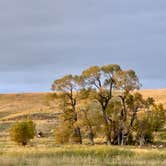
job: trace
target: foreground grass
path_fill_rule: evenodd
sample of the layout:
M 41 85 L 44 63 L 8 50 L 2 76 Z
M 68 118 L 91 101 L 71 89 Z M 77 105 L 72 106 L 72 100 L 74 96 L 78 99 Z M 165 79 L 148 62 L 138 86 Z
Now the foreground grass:
M 139 148 L 130 146 L 125 147 L 117 146 L 95 145 L 97 146 L 79 145 L 69 145 L 59 146 L 54 144 L 53 140 L 49 139 L 36 139 L 30 146 L 24 147 L 20 147 L 9 141 L 4 145 L 4 140 L 1 140 L 0 147 L 0 165 L 5 166 L 51 166 L 62 165 L 85 166 L 104 166 L 125 165 L 127 166 L 132 165 L 136 166 L 138 165 L 145 166 L 143 165 L 150 166 L 166 166 L 166 149 Z

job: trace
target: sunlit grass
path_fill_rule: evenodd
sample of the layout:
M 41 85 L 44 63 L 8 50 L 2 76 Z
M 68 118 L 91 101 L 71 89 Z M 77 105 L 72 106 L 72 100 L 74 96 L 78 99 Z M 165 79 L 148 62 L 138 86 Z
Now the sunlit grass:
M 151 147 L 147 148 L 140 148 L 133 146 L 115 146 L 97 145 L 93 146 L 83 145 L 56 145 L 53 138 L 45 138 L 35 139 L 26 147 L 22 147 L 17 145 L 9 140 L 9 138 L 7 138 L 0 141 L 0 163 L 4 166 L 10 165 L 11 166 L 19 166 L 26 165 L 43 166 L 66 165 L 74 165 L 78 166 L 97 165 L 101 166 L 106 165 L 132 165 L 161 166 L 165 166 L 166 162 L 166 149 L 152 149 Z

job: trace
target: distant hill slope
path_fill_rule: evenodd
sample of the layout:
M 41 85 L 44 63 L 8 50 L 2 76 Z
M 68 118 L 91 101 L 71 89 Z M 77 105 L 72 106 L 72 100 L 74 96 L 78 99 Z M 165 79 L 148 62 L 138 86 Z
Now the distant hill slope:
M 0 120 L 15 120 L 20 119 L 24 117 L 27 117 L 40 120 L 41 119 L 50 119 L 54 117 L 53 113 L 54 115 L 55 110 L 48 105 L 47 101 L 47 97 L 48 93 L 26 93 L 22 94 L 0 94 Z
M 141 90 L 140 92 L 145 98 L 149 97 L 153 97 L 157 103 L 162 103 L 166 109 L 166 89 L 154 89 L 156 90 L 152 89 L 151 90 L 149 89 L 147 90 Z
M 35 122 L 37 131 L 42 131 L 45 135 L 46 136 L 52 136 L 56 125 L 57 123 L 57 115 L 58 115 L 60 111 L 57 106 L 58 106 L 58 103 L 52 101 L 51 105 L 49 101 L 48 103 L 48 97 L 49 93 L 25 93 L 21 94 L 0 94 L 0 138 L 4 138 L 8 137 L 9 133 L 8 131 L 11 125 L 17 120 L 28 118 L 33 119 Z M 140 93 L 142 93 L 145 98 L 150 97 L 154 97 L 155 100 L 164 104 L 164 105 L 166 109 L 166 89 L 162 89 L 158 90 L 141 90 Z M 160 141 L 165 141 L 165 130 L 162 131 L 157 134 L 162 136 L 164 138 L 158 137 Z
M 54 118 L 57 111 L 58 110 L 54 108 L 56 107 L 51 107 L 47 102 L 47 95 L 50 93 L 24 93 L 22 94 L 0 94 L 0 120 L 6 121 L 11 120 L 15 120 L 20 119 L 24 117 L 29 117 L 38 120 L 43 120 L 50 119 Z M 166 109 L 166 89 L 160 89 L 158 90 L 141 90 L 140 92 L 145 98 L 150 97 L 154 97 L 155 101 L 161 103 L 165 106 Z

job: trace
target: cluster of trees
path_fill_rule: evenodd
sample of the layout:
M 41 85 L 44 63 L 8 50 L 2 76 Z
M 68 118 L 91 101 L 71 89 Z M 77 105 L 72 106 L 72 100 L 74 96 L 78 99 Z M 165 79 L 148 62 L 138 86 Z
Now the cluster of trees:
M 79 75 L 67 75 L 54 81 L 52 85 L 52 90 L 55 92 L 50 94 L 51 100 L 55 100 L 62 112 L 59 117 L 55 132 L 56 142 L 61 144 L 66 143 L 77 143 L 82 144 L 83 140 L 88 139 L 91 144 L 95 145 L 95 138 L 102 138 L 107 144 L 120 145 L 132 145 L 136 144 L 142 145 L 153 142 L 154 133 L 164 126 L 166 119 L 166 112 L 161 104 L 156 104 L 153 98 L 149 97 L 145 100 L 139 92 L 140 85 L 139 80 L 136 74 L 133 70 L 122 70 L 119 65 L 111 64 L 110 65 L 100 66 L 93 66 L 85 70 Z M 35 125 L 32 120 L 26 120 L 21 122 L 17 122 L 10 128 L 10 136 L 12 140 L 24 146 L 32 139 L 35 137 L 36 133 Z
M 153 133 L 158 130 L 164 125 L 166 118 L 165 110 L 161 104 L 156 104 L 153 98 L 144 99 L 141 94 L 137 91 L 140 87 L 139 80 L 134 70 L 122 70 L 120 66 L 115 64 L 109 64 L 111 65 L 97 66 L 93 66 L 85 70 L 79 75 L 67 75 L 54 81 L 52 85 L 52 90 L 55 92 L 51 94 L 54 99 L 58 100 L 59 106 L 63 113 L 59 116 L 58 125 L 55 132 L 56 141 L 60 143 L 78 143 L 82 144 L 83 138 L 89 138 L 91 144 L 95 143 L 95 138 L 104 138 L 107 144 L 121 145 L 132 144 L 138 144 L 142 145 L 153 141 Z

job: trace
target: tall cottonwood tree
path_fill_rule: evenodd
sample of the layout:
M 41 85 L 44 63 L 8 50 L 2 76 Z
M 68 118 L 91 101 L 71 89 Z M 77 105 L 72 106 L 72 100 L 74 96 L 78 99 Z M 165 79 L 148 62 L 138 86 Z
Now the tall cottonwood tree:
M 64 103 L 64 109 L 65 115 L 63 116 L 66 116 L 65 121 L 70 121 L 73 127 L 73 132 L 71 136 L 73 138 L 71 142 L 78 143 L 82 144 L 82 139 L 80 127 L 77 125 L 78 117 L 78 113 L 76 108 L 78 96 L 78 94 L 80 90 L 79 81 L 80 83 L 80 78 L 79 76 L 67 75 L 63 77 L 54 81 L 52 85 L 52 90 L 59 93 L 57 93 L 57 94 Z
M 80 113 L 79 111 L 80 118 L 79 121 L 81 123 L 80 127 L 81 125 L 83 132 L 84 130 L 84 133 L 89 140 L 91 145 L 93 145 L 95 144 L 94 139 L 96 135 L 97 135 L 101 125 L 103 124 L 102 122 L 102 118 L 101 113 L 98 108 L 98 106 L 95 102 L 88 99 L 87 99 L 83 101 L 82 100 L 79 106 Z
M 125 125 L 127 125 L 128 115 L 128 112 L 126 100 L 128 96 L 132 91 L 137 90 L 141 87 L 140 86 L 139 80 L 135 72 L 136 71 L 130 70 L 120 70 L 122 71 L 118 71 L 115 76 L 116 87 L 120 94 L 117 96 L 120 98 L 122 106 L 120 120 L 120 128 L 117 138 L 118 136 L 118 140 L 120 140 L 120 144 L 122 144 L 122 146 L 125 142 L 125 138 L 127 137 L 128 133 L 127 129 L 125 129 L 130 127 Z
M 107 111 L 108 105 L 113 96 L 112 93 L 113 90 L 115 86 L 115 82 L 114 77 L 116 73 L 117 72 L 121 70 L 120 66 L 115 64 L 112 65 L 107 65 L 99 67 L 100 66 L 93 66 L 87 69 L 82 72 L 82 77 L 83 77 L 86 84 L 86 87 L 97 90 L 96 91 L 96 94 L 94 98 L 98 101 L 101 106 L 102 113 L 105 126 L 105 135 L 107 140 L 107 144 L 111 144 L 111 128 L 107 113 Z
M 137 143 L 141 146 L 147 143 L 151 143 L 153 140 L 153 132 L 155 132 L 162 128 L 165 124 L 166 117 L 165 113 L 165 109 L 163 108 L 162 104 L 157 104 L 154 102 L 152 102 L 152 98 L 147 98 L 149 99 L 144 100 L 144 107 L 136 114 L 138 114 L 137 117 L 138 117 L 136 121 L 136 131 Z
M 134 130 L 136 121 L 137 121 L 137 115 L 139 111 L 145 107 L 145 100 L 144 100 L 142 95 L 138 92 L 134 92 L 136 93 L 129 94 L 126 99 L 126 105 L 128 112 L 128 118 L 126 124 L 127 125 L 126 128 L 127 129 L 124 135 L 126 136 L 126 139 L 131 135 Z M 127 142 L 123 142 L 124 144 Z M 129 142 L 128 144 L 130 144 Z
M 100 130 L 101 127 L 103 123 L 102 116 L 100 110 L 100 105 L 92 99 L 93 95 L 92 94 L 93 92 L 89 90 L 83 89 L 82 89 L 79 94 L 80 98 L 79 103 L 77 108 L 80 110 L 79 113 L 79 121 L 81 124 L 82 131 L 84 131 L 84 135 L 89 138 L 91 145 L 93 145 L 95 144 L 94 139 L 97 134 L 99 134 Z

